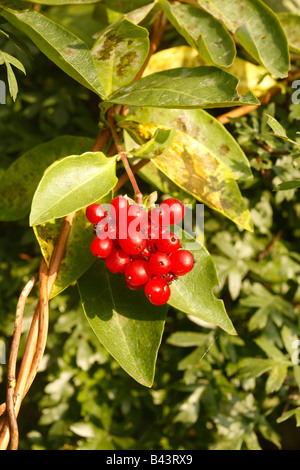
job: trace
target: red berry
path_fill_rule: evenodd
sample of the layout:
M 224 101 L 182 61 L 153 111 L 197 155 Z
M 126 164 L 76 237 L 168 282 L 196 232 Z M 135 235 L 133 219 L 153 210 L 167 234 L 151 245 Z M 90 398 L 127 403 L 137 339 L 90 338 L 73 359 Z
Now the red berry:
M 117 235 L 117 228 L 115 220 L 112 217 L 110 213 L 108 216 L 107 216 L 98 223 L 96 227 L 96 234 L 98 238 L 107 238 L 116 239 Z
M 150 261 L 149 261 L 151 268 L 153 274 L 160 276 L 167 274 L 170 270 L 171 266 L 171 262 L 169 257 L 167 254 L 160 252 L 156 252 L 150 257 Z
M 131 255 L 132 257 L 132 259 L 142 259 L 149 260 L 152 253 L 147 245 L 142 252 L 140 254 L 136 255 Z
M 145 248 L 146 248 L 147 244 L 146 238 L 145 237 L 142 232 L 137 232 L 130 234 L 127 233 L 127 237 L 125 238 L 119 238 L 118 242 L 121 248 L 127 253 L 131 255 L 136 255 L 142 253 Z
M 151 275 L 151 269 L 148 261 L 142 260 L 134 260 L 126 266 L 125 273 L 125 282 L 130 284 L 132 286 L 141 286 L 145 285 L 148 280 L 150 279 Z
M 138 204 L 133 204 L 129 206 L 128 213 L 127 221 L 129 233 L 132 230 L 136 231 L 137 229 L 144 232 L 147 229 L 148 225 L 148 213 L 145 207 L 145 206 Z
M 158 306 L 163 305 L 168 302 L 169 299 L 171 294 L 171 291 L 169 286 L 166 282 L 159 278 L 155 278 L 148 281 L 144 288 L 145 294 L 151 303 Z
M 152 227 L 165 226 L 171 225 L 170 224 L 170 222 L 169 211 L 167 207 L 165 208 L 161 206 L 155 206 L 149 213 L 149 221 Z
M 168 214 L 169 216 L 169 224 L 172 225 L 176 224 L 181 221 L 184 217 L 185 213 L 185 208 L 184 204 L 180 201 L 174 198 L 168 198 L 161 203 L 159 207 L 163 210 L 163 212 Z
M 169 254 L 173 252 L 178 250 L 181 246 L 179 237 L 175 234 L 171 232 L 165 232 L 162 237 L 156 241 L 156 246 L 159 251 Z
M 170 255 L 171 266 L 170 271 L 176 276 L 180 276 L 184 275 L 188 273 L 193 269 L 195 262 L 194 256 L 193 255 L 190 251 L 186 250 L 179 250 L 177 251 L 176 251 Z
M 128 199 L 123 196 L 116 196 L 111 202 L 111 213 L 114 218 L 118 224 L 121 221 L 127 224 L 127 214 L 129 206 L 129 204 Z
M 117 247 L 113 247 L 113 248 L 110 254 L 105 260 L 106 265 L 109 270 L 113 273 L 118 274 L 124 273 L 126 267 L 131 261 L 130 255 L 126 253 L 121 249 Z
M 105 258 L 109 256 L 112 250 L 113 246 L 113 242 L 110 238 L 102 239 L 96 238 L 92 241 L 91 246 L 91 250 L 94 256 L 101 258 Z
M 94 204 L 89 205 L 86 210 L 86 216 L 90 223 L 91 222 L 92 224 L 96 224 L 106 216 L 106 212 L 102 206 L 98 204 L 94 203 Z

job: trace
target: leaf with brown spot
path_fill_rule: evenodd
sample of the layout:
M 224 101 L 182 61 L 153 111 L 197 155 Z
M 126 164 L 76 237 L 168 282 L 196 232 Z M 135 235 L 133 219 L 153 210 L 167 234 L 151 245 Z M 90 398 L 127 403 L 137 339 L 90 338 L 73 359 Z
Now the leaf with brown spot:
M 123 18 L 105 29 L 95 43 L 91 50 L 95 63 L 99 78 L 106 95 L 108 96 L 118 89 L 128 84 L 133 80 L 146 59 L 149 49 L 149 36 L 148 31 L 144 28 L 136 25 L 127 19 Z
M 152 160 L 155 165 L 169 178 L 177 185 L 200 201 L 204 203 L 209 207 L 219 212 L 244 229 L 250 231 L 254 231 L 249 212 L 243 199 L 238 186 L 230 170 L 205 144 L 198 141 L 186 133 L 181 131 L 177 130 L 172 144 L 165 153 Z M 154 131 L 153 124 L 143 123 L 135 123 L 132 121 L 125 121 L 121 123 L 133 137 L 137 134 L 140 138 Z

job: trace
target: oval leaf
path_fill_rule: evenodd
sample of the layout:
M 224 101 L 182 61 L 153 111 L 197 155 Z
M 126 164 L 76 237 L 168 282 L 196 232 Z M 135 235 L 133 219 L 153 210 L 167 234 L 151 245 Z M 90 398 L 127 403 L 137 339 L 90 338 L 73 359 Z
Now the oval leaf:
M 93 56 L 100 81 L 107 97 L 115 91 L 131 82 L 135 77 L 147 57 L 149 50 L 149 35 L 147 30 L 129 21 L 125 18 L 115 23 L 107 28 L 96 41 L 91 51 Z
M 232 64 L 236 54 L 235 44 L 227 30 L 222 24 L 211 15 L 202 9 L 190 5 L 182 4 L 171 4 L 165 0 L 160 0 L 160 3 L 166 15 L 171 23 L 186 40 L 189 45 L 196 49 L 208 64 L 224 67 L 228 67 Z
M 251 56 L 267 69 L 271 73 L 280 78 L 286 77 L 290 68 L 290 61 L 287 38 L 276 15 L 263 3 L 259 0 L 231 0 L 224 2 L 224 0 L 199 0 L 199 5 L 209 12 L 225 24 L 228 29 L 234 34 L 237 40 Z
M 168 303 L 173 307 L 187 314 L 198 318 L 206 322 L 216 325 L 230 334 L 235 335 L 236 331 L 226 312 L 223 301 L 215 297 L 213 293 L 213 288 L 219 285 L 216 268 L 213 259 L 206 249 L 198 242 L 191 240 L 183 233 L 179 227 L 175 227 L 176 232 L 181 239 L 182 246 L 193 253 L 196 263 L 192 271 L 185 276 L 181 276 L 171 284 L 171 296 Z
M 161 341 L 164 328 L 167 306 L 155 307 L 148 300 L 143 291 L 131 291 L 125 286 L 124 278 L 109 272 L 106 268 L 104 262 L 98 261 L 77 281 L 85 314 L 95 334 L 103 345 L 126 372 L 142 385 L 149 387 L 153 384 L 157 354 Z
M 33 10 L 22 12 L 2 12 L 2 16 L 14 26 L 28 36 L 44 54 L 67 74 L 84 86 L 100 96 L 102 98 L 106 97 L 105 93 L 99 80 L 93 58 L 89 49 L 85 43 L 72 33 L 53 21 L 38 12 Z
M 186 133 L 207 147 L 207 149 L 223 162 L 231 172 L 234 178 L 240 180 L 247 180 L 252 179 L 252 173 L 249 161 L 241 148 L 237 142 L 222 124 L 210 114 L 204 110 L 199 109 L 195 110 L 164 110 L 157 108 L 140 108 L 129 114 L 126 119 L 136 121 L 140 123 L 147 122 L 159 126 L 164 126 L 169 128 L 173 128 Z
M 93 143 L 93 139 L 83 137 L 71 136 L 61 136 L 39 145 L 28 151 L 11 164 L 2 177 L 0 187 L 0 220 L 7 221 L 20 219 L 26 216 L 30 211 L 31 204 L 34 193 L 46 169 L 55 161 L 65 156 L 78 152 L 82 153 L 90 149 Z
M 253 231 L 253 227 L 249 213 L 236 182 L 227 166 L 218 158 L 214 154 L 205 144 L 198 141 L 186 133 L 177 130 L 172 144 L 166 152 L 152 160 L 156 167 L 161 171 L 174 183 L 200 201 L 205 203 L 209 207 L 219 212 L 246 230 Z M 156 129 L 155 125 L 145 123 L 141 124 L 130 121 L 125 121 L 121 124 L 133 135 L 138 134 L 141 136 L 147 136 Z
M 279 13 L 278 16 L 285 32 L 287 36 L 289 43 L 290 50 L 298 54 L 300 53 L 300 14 L 283 13 Z
M 140 158 L 144 158 L 149 159 L 154 158 L 166 152 L 171 145 L 175 137 L 176 129 L 157 129 L 155 132 L 153 137 L 149 141 L 142 145 L 137 149 L 129 150 L 132 156 Z
M 118 91 L 109 97 L 108 102 L 125 105 L 155 107 L 176 109 L 181 108 L 207 108 L 237 106 L 250 105 L 258 106 L 260 103 L 251 91 L 243 97 L 237 93 L 238 79 L 232 75 L 218 68 L 207 66 L 202 66 L 193 68 L 179 68 L 160 72 L 149 75 Z
M 63 217 L 84 207 L 94 202 L 108 194 L 114 187 L 117 181 L 116 174 L 116 157 L 107 158 L 102 152 L 87 152 L 79 156 L 78 155 L 66 157 L 56 162 L 47 169 L 37 189 L 33 198 L 30 216 L 30 225 L 32 226 L 44 223 L 53 219 Z

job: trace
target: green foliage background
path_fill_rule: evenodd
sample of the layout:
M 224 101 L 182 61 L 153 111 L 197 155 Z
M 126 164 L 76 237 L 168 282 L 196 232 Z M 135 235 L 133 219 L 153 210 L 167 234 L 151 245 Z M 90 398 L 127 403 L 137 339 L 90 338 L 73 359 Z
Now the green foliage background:
M 239 184 L 249 206 L 255 229 L 254 233 L 244 232 L 215 211 L 205 208 L 205 242 L 216 263 L 221 285 L 217 294 L 224 299 L 227 311 L 237 331 L 238 336 L 231 336 L 215 327 L 197 323 L 174 309 L 169 312 L 156 366 L 155 380 L 152 389 L 144 388 L 127 375 L 100 344 L 88 325 L 81 307 L 76 286 L 71 286 L 50 302 L 50 331 L 43 366 L 22 406 L 20 423 L 21 449 L 200 449 L 300 449 L 300 366 L 291 361 L 293 342 L 300 339 L 300 257 L 299 253 L 300 217 L 299 190 L 274 191 L 274 187 L 283 182 L 299 179 L 300 173 L 295 162 L 300 154 L 293 144 L 270 135 L 265 114 L 274 116 L 287 131 L 290 138 L 299 141 L 300 105 L 291 104 L 292 88 L 282 86 L 282 92 L 271 103 L 245 117 L 231 121 L 228 127 L 248 155 L 255 179 Z M 28 43 L 33 60 L 17 50 L 11 43 L 1 43 L 2 49 L 22 59 L 27 72 L 26 77 L 17 74 L 22 83 L 16 103 L 9 99 L 6 106 L 0 106 L 0 175 L 20 155 L 34 146 L 58 135 L 76 135 L 94 138 L 97 133 L 98 108 L 92 95 L 54 66 L 33 45 Z M 24 284 L 39 267 L 40 251 L 27 217 L 17 223 L 1 222 L 0 245 L 0 340 L 4 341 L 9 351 L 17 299 Z M 35 302 L 34 293 L 26 306 L 24 330 L 28 329 Z M 5 381 L 5 366 L 0 366 L 0 379 Z M 93 28 L 93 20 L 87 15 L 87 29 Z M 3 403 L 5 387 L 2 382 L 0 399 Z M 153 189 L 144 181 L 145 194 Z M 175 188 L 171 195 L 183 197 Z M 74 29 L 79 28 L 74 15 Z

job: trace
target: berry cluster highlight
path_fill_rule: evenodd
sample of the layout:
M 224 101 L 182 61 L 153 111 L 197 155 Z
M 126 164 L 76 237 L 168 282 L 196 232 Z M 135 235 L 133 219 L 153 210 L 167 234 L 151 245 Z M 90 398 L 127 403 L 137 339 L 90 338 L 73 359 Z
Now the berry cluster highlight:
M 167 303 L 171 295 L 170 284 L 180 276 L 184 276 L 192 270 L 195 264 L 194 256 L 190 251 L 183 249 L 178 236 L 170 228 L 183 220 L 185 213 L 185 207 L 182 202 L 174 198 L 167 199 L 149 211 L 144 205 L 132 203 L 124 196 L 117 196 L 112 201 L 107 211 L 101 204 L 92 204 L 86 208 L 86 217 L 93 226 L 96 236 L 91 244 L 91 252 L 98 258 L 103 259 L 109 271 L 115 274 L 122 274 L 125 278 L 125 283 L 128 288 L 133 290 L 144 289 L 145 295 L 152 304 L 159 306 Z

